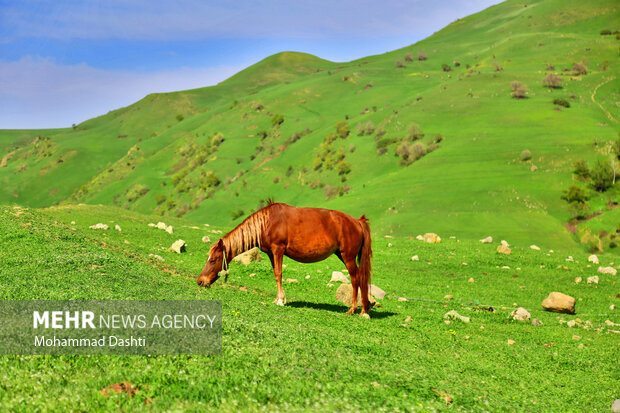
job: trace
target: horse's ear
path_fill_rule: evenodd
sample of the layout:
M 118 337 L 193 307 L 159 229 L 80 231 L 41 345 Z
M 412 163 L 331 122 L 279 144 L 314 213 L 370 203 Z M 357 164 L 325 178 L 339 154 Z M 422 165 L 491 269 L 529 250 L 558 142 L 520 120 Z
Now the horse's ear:
M 224 247 L 223 240 L 221 239 L 219 239 L 217 245 L 218 248 L 222 248 Z

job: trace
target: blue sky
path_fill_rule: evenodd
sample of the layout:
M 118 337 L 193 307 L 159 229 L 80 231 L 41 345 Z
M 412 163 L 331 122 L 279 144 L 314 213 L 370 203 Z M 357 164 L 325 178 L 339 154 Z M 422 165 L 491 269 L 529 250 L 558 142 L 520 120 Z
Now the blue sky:
M 421 40 L 455 20 L 497 4 L 499 0 L 397 0 L 293 1 L 263 0 L 230 2 L 191 0 L 170 1 L 142 0 L 71 1 L 67 0 L 0 0 L 0 129 L 66 127 L 130 104 L 150 93 L 180 90 L 213 85 L 252 64 L 274 53 L 290 50 L 310 53 L 332 61 L 347 61 L 400 48 Z

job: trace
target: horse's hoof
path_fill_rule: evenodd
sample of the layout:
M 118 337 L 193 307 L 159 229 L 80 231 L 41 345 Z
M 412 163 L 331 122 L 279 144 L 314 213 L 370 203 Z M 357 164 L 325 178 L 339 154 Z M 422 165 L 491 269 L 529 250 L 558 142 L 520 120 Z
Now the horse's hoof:
M 345 313 L 350 316 L 353 315 L 354 315 L 355 311 L 355 309 L 350 309 Z
M 278 298 L 274 300 L 274 303 L 279 306 L 283 306 L 285 305 L 285 301 L 281 299 Z
M 369 314 L 367 313 L 364 313 L 360 314 L 360 317 L 367 319 L 370 319 L 371 318 Z

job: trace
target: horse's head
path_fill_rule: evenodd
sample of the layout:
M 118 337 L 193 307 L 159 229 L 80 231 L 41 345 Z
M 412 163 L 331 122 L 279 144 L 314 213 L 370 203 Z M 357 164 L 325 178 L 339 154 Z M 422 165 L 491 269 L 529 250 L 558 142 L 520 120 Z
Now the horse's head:
M 224 246 L 221 238 L 216 244 L 213 244 L 209 252 L 209 256 L 205 265 L 198 278 L 197 282 L 199 286 L 209 287 L 213 283 L 220 277 L 219 272 L 223 270 L 224 254 Z

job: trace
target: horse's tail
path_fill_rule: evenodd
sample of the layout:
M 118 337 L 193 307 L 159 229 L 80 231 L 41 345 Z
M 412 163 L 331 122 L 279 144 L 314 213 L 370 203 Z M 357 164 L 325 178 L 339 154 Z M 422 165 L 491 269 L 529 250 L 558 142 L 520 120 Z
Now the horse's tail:
M 363 233 L 362 245 L 358 254 L 358 268 L 360 279 L 360 285 L 368 285 L 368 293 L 370 294 L 371 275 L 372 259 L 372 252 L 370 228 L 368 223 L 368 219 L 363 214 L 359 219 Z

